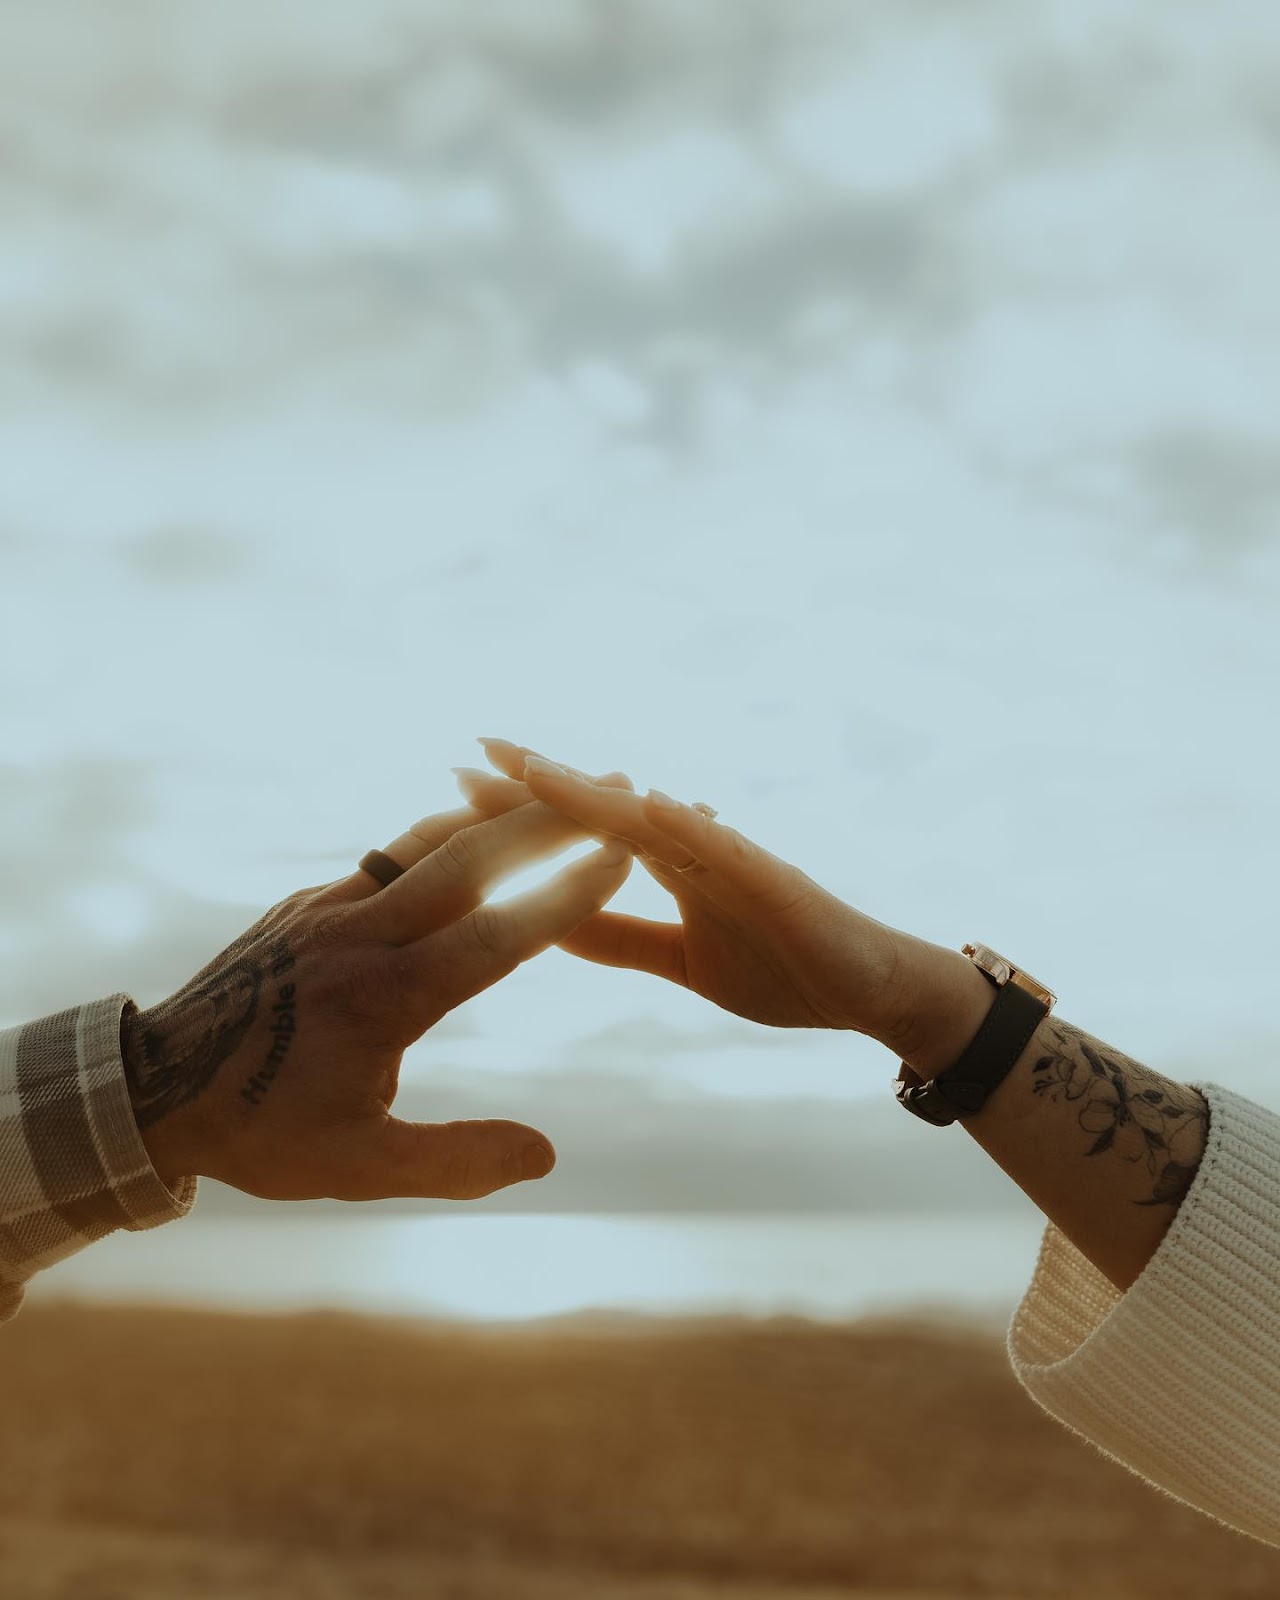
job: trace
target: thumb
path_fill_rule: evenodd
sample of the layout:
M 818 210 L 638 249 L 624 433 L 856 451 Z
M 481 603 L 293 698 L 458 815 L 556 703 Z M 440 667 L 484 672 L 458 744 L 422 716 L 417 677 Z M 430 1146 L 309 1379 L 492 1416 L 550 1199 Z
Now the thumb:
M 371 1156 L 371 1198 L 417 1197 L 473 1200 L 513 1184 L 545 1176 L 555 1165 L 556 1155 L 549 1139 L 538 1130 L 517 1122 L 501 1119 L 466 1120 L 443 1123 L 419 1123 L 389 1117 L 380 1127 Z

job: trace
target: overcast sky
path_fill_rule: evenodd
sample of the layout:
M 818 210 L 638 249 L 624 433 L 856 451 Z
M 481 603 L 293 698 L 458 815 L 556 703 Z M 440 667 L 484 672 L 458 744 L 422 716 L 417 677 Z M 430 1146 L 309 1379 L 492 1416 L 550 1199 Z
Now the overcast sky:
M 1226 1083 L 1279 1109 L 1276 709 L 1280 622 L 1279 16 L 1264 4 L 1104 3 L 478 3 L 84 3 L 6 8 L 0 79 L 0 557 L 4 603 L 0 803 L 0 1025 L 116 990 L 156 1002 L 289 890 L 337 876 L 421 815 L 456 804 L 449 766 L 479 762 L 473 736 L 497 733 L 700 800 L 874 916 L 945 944 L 992 943 L 1057 990 L 1061 1015 L 1173 1076 Z M 890 1099 L 895 1062 L 866 1040 L 758 1030 L 643 976 L 599 970 L 552 951 L 414 1046 L 404 1072 L 406 1114 L 449 1117 L 482 1105 L 538 1123 L 561 1145 L 559 1205 L 699 1205 L 871 1204 L 895 1174 L 933 1196 L 939 1159 L 976 1205 L 1007 1181 L 967 1144 L 909 1123 Z M 616 905 L 658 915 L 664 897 L 637 872 Z M 682 1159 L 645 1166 L 634 1129 Z M 833 1126 L 872 1163 L 850 1177 Z

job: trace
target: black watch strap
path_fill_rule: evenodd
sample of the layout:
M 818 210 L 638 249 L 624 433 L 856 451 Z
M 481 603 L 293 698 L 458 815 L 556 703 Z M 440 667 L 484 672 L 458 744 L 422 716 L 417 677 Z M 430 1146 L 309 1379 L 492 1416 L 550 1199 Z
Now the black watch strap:
M 895 1087 L 896 1098 L 908 1111 L 940 1127 L 977 1113 L 1015 1065 L 1049 1007 L 1017 983 L 1008 982 L 999 987 L 993 1004 L 972 1042 L 953 1066 L 925 1081 L 903 1061 Z

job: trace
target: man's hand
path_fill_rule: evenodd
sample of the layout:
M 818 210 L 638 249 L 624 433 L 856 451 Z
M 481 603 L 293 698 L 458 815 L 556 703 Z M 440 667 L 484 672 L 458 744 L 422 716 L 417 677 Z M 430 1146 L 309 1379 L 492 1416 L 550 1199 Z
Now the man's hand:
M 408 870 L 386 888 L 363 870 L 323 887 L 299 891 L 279 903 L 172 997 L 123 1021 L 124 1060 L 135 1115 L 156 1171 L 171 1186 L 181 1175 L 208 1175 L 254 1195 L 270 1199 L 429 1197 L 469 1199 L 550 1171 L 556 1158 L 548 1140 L 535 1129 L 504 1119 L 419 1125 L 391 1115 L 403 1051 L 449 1011 L 566 936 L 611 898 L 628 875 L 632 853 L 617 843 L 575 862 L 544 885 L 493 907 L 483 897 L 507 875 L 588 836 L 586 830 L 536 802 L 488 821 L 470 808 L 423 819 L 384 852 Z

